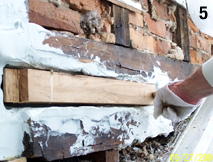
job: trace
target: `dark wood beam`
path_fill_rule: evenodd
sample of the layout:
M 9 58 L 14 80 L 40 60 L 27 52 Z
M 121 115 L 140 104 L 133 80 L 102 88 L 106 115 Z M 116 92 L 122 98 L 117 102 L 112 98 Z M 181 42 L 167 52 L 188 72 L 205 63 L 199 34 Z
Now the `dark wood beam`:
M 179 47 L 183 50 L 184 56 L 184 61 L 189 62 L 190 62 L 189 45 L 189 36 L 188 19 L 188 14 L 186 9 L 179 5 L 177 5 L 177 8 L 175 12 L 176 19 L 177 25 L 177 29 L 176 29 L 173 41 L 176 42 Z
M 154 72 L 154 67 L 160 68 L 163 72 L 167 72 L 170 78 L 173 79 L 177 78 L 179 79 L 183 79 L 190 75 L 195 69 L 195 65 L 181 61 L 164 57 L 165 56 L 158 56 L 147 53 L 141 52 L 135 49 L 127 48 L 110 44 L 103 43 L 81 38 L 78 38 L 74 36 L 70 35 L 65 36 L 66 34 L 61 35 L 58 31 L 55 36 L 50 37 L 43 42 L 44 44 L 48 44 L 49 46 L 61 49 L 65 54 L 70 55 L 76 58 L 85 62 L 92 62 L 91 58 L 99 57 L 101 62 L 103 62 L 109 70 L 113 70 L 118 73 L 130 74 L 141 74 L 146 77 L 147 76 L 146 72 L 150 75 L 154 75 L 153 70 Z
M 124 134 L 123 130 L 118 129 L 118 130 L 111 128 L 110 132 L 105 134 L 97 130 L 93 130 L 96 131 L 94 138 L 94 144 L 88 146 L 83 144 L 85 139 L 77 142 L 82 142 L 82 147 L 79 146 L 78 151 L 72 152 L 70 150 L 71 147 L 75 147 L 74 145 L 77 140 L 78 134 L 71 134 L 67 133 L 60 135 L 50 135 L 51 129 L 44 124 L 41 124 L 32 120 L 28 121 L 30 128 L 31 139 L 26 132 L 23 140 L 25 148 L 23 155 L 28 158 L 35 158 L 42 157 L 49 161 L 60 159 L 68 158 L 77 156 L 81 156 L 86 154 L 100 152 L 102 153 L 89 156 L 100 160 L 99 162 L 118 162 L 119 155 L 117 151 L 107 151 L 110 150 L 114 150 L 118 149 L 118 145 L 123 143 L 124 139 L 120 139 L 119 136 Z M 102 156 L 98 158 L 99 154 Z M 125 113 L 124 116 L 125 119 Z
M 129 11 L 127 9 L 120 7 L 116 5 L 113 5 L 113 9 L 114 21 L 115 19 L 114 24 L 114 30 L 116 38 L 116 44 L 125 46 L 130 47 L 130 41 L 129 24 Z

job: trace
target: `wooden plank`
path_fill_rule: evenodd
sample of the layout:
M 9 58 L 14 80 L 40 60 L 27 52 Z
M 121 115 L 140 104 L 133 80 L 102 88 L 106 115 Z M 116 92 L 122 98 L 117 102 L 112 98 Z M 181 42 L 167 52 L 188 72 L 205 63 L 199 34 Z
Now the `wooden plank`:
M 109 150 L 105 151 L 97 152 L 83 156 L 70 158 L 69 161 L 72 162 L 79 162 L 79 160 L 85 161 L 100 162 L 119 162 L 119 151 L 115 150 Z
M 94 162 L 119 162 L 119 151 L 115 150 L 108 150 L 104 151 L 98 152 L 91 154 L 90 154 L 84 157 L 80 158 L 82 160 L 88 160 Z
M 78 157 L 87 154 L 87 158 L 94 158 L 93 154 L 100 156 L 102 161 L 103 160 L 110 162 L 119 158 L 117 150 L 119 145 L 123 144 L 125 139 L 126 140 L 130 138 L 127 132 L 123 130 L 123 127 L 129 127 L 129 130 L 136 126 L 135 123 L 141 123 L 143 120 L 138 121 L 138 117 L 140 117 L 144 112 L 137 109 L 132 113 L 125 110 L 120 112 L 113 113 L 105 116 L 107 117 L 100 120 L 93 120 L 94 124 L 101 126 L 103 122 L 109 122 L 113 119 L 117 120 L 117 121 L 121 126 L 120 128 L 116 128 L 110 127 L 110 130 L 106 132 L 101 129 L 94 129 L 88 130 L 93 132 L 93 134 L 90 134 L 93 140 L 93 143 L 87 143 L 88 133 L 84 133 L 88 131 L 85 125 L 86 123 L 82 122 L 82 134 L 76 133 L 67 133 L 58 135 L 52 134 L 53 130 L 45 124 L 39 122 L 32 119 L 27 122 L 29 129 L 30 134 L 25 133 L 23 141 L 25 148 L 23 155 L 28 158 L 37 158 L 42 157 L 49 161 L 73 157 Z M 70 116 L 70 120 L 75 119 L 73 120 L 80 121 L 83 119 Z M 80 158 L 83 160 L 90 160 L 85 158 Z M 57 114 L 53 115 L 57 118 Z M 79 144 L 77 148 L 75 144 Z M 73 151 L 70 152 L 71 147 Z M 79 140 L 79 135 L 81 137 Z
M 104 161 L 109 162 L 119 162 L 119 151 L 115 150 L 108 150 L 110 151 L 106 151 L 105 154 L 105 158 L 106 160 Z
M 19 91 L 18 89 L 19 93 L 19 101 L 17 102 L 22 101 L 27 101 L 29 97 L 28 91 L 29 87 L 28 82 L 28 74 L 27 69 L 21 69 L 17 70 L 18 72 L 19 78 L 18 76 L 19 80 L 18 82 L 19 86 Z M 6 86 L 7 85 L 7 81 L 5 81 Z
M 184 55 L 184 61 L 189 62 L 190 62 L 189 47 L 189 33 L 188 22 L 188 18 L 186 9 L 179 5 L 177 5 L 177 8 L 175 12 L 177 23 L 177 27 L 174 38 L 174 42 L 176 42 L 178 46 L 180 46 L 182 48 Z
M 4 69 L 4 75 L 3 79 L 4 78 L 3 82 L 4 96 L 4 101 L 7 102 L 13 101 L 14 102 L 19 102 L 19 79 L 18 70 L 16 69 Z M 7 84 L 4 83 L 8 82 L 7 83 Z M 7 77 L 7 82 L 6 80 Z M 9 85 L 11 86 L 6 86 Z
M 128 21 L 129 23 L 128 17 L 129 19 L 129 11 L 126 9 L 120 7 L 116 5 L 113 5 L 113 9 L 114 21 L 115 19 L 114 24 L 114 28 L 116 39 L 116 44 L 117 44 L 129 47 L 130 45 L 130 36 L 129 29 L 129 25 Z
M 164 57 L 165 56 L 157 56 L 144 52 L 120 46 L 112 45 L 104 43 L 76 37 L 70 35 L 62 34 L 59 32 L 55 32 L 55 36 L 47 38 L 43 43 L 55 48 L 62 50 L 66 55 L 74 57 L 77 59 L 87 59 L 92 61 L 91 58 L 99 57 L 101 62 L 105 65 L 107 69 L 112 70 L 118 73 L 121 73 L 133 75 L 142 75 L 145 77 L 154 76 L 154 68 L 157 67 L 163 72 L 166 72 L 171 79 L 183 79 L 190 75 L 196 68 L 196 66 L 189 63 Z
M 5 70 L 4 90 L 5 94 L 5 103 L 59 103 L 82 104 L 90 104 L 94 105 L 98 104 L 121 105 L 148 105 L 152 104 L 153 100 L 153 96 L 152 95 L 155 91 L 155 87 L 153 84 L 139 83 L 127 81 L 124 81 L 106 78 L 101 78 L 88 76 L 78 75 L 73 75 L 65 73 L 45 71 L 44 70 L 26 69 L 14 69 L 15 73 L 17 70 L 20 78 L 21 79 L 10 82 L 13 74 L 11 68 L 7 74 L 8 70 Z M 10 97 L 11 93 L 6 92 L 10 86 L 14 86 L 10 84 L 15 82 L 16 81 L 18 82 L 14 84 L 19 84 L 19 89 L 20 97 L 18 102 L 16 98 L 13 101 L 13 97 L 14 96 Z
M 94 137 L 94 143 L 90 145 L 82 145 L 75 149 L 80 151 L 76 151 L 70 152 L 70 148 L 73 147 L 75 148 L 76 142 L 84 143 L 84 138 L 82 138 L 82 141 L 77 141 L 79 134 L 73 134 L 67 133 L 57 136 L 49 134 L 52 130 L 47 126 L 32 120 L 29 120 L 27 124 L 29 124 L 30 132 L 30 137 L 26 132 L 23 140 L 24 142 L 25 150 L 23 153 L 24 156 L 28 158 L 37 158 L 41 157 L 49 161 L 73 157 L 78 157 L 87 154 L 89 154 L 85 157 L 80 158 L 86 160 L 93 159 L 97 159 L 97 154 L 99 157 L 99 159 L 109 162 L 109 156 L 114 156 L 114 160 L 120 157 L 114 152 L 105 152 L 105 151 L 114 149 L 118 149 L 118 146 L 123 143 L 123 139 L 119 138 L 127 133 L 120 129 L 109 128 L 112 129 L 108 132 L 103 132 L 99 129 L 93 130 L 94 132 L 93 139 Z M 129 112 L 125 111 L 118 122 L 124 124 L 126 119 L 128 121 Z M 135 124 L 134 120 L 128 123 L 130 126 Z M 118 113 L 113 114 L 113 118 L 118 116 Z M 126 135 L 125 138 L 129 138 Z M 101 160 L 97 162 L 102 162 Z M 72 159 L 75 160 L 75 158 Z M 39 137 L 38 135 L 39 132 Z M 101 159 L 100 157 L 101 154 Z
M 143 11 L 139 9 L 127 4 L 127 3 L 119 1 L 120 0 L 106 0 L 116 5 L 129 10 L 135 12 L 141 13 Z

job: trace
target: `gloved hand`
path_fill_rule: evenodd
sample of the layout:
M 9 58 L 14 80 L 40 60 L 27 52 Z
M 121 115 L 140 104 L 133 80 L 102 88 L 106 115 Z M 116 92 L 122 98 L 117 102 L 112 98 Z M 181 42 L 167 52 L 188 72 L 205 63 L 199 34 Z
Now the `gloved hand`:
M 156 95 L 154 101 L 154 117 L 156 118 L 161 115 L 162 115 L 166 118 L 171 120 L 174 122 L 178 122 L 185 119 L 198 107 L 200 102 L 197 102 L 199 103 L 195 105 L 187 103 L 178 96 L 170 89 L 168 85 L 166 85 L 166 86 L 160 89 L 156 92 Z

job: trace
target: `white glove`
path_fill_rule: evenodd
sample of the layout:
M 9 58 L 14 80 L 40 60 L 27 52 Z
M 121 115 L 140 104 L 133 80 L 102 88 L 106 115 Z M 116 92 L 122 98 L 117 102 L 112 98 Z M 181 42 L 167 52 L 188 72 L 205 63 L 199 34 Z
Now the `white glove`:
M 191 113 L 200 105 L 194 105 L 187 103 L 169 89 L 167 84 L 167 86 L 164 87 L 160 89 L 156 92 L 156 95 L 154 101 L 154 117 L 156 118 L 162 115 L 166 118 L 171 120 L 174 122 L 178 122 L 185 119 L 189 116 L 191 115 Z

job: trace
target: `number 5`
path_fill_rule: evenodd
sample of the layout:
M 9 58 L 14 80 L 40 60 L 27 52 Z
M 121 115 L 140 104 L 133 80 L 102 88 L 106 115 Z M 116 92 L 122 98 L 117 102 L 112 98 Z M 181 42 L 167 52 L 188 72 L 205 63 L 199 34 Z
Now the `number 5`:
M 206 9 L 207 9 L 207 6 L 201 6 L 200 9 L 200 18 L 202 19 L 206 19 L 208 17 L 208 13 Z

